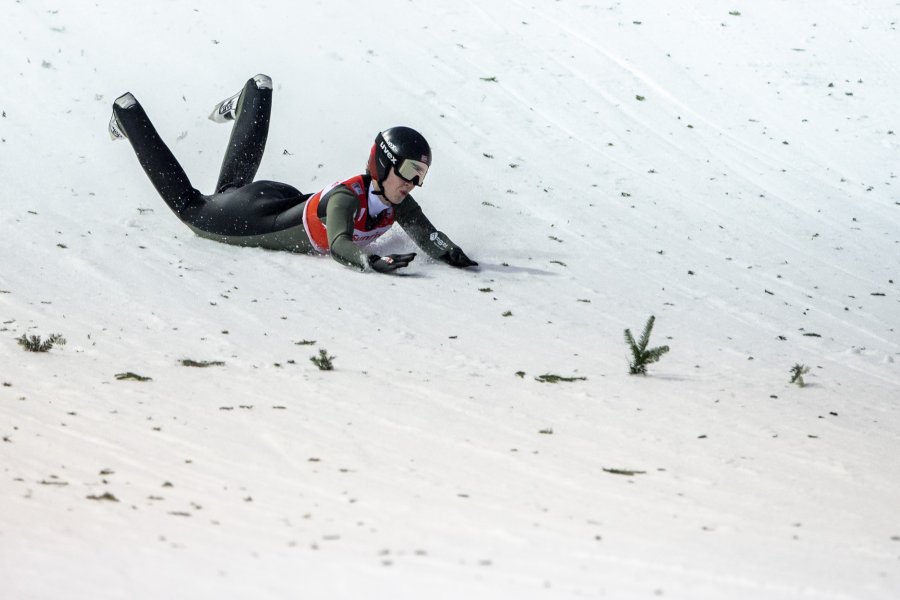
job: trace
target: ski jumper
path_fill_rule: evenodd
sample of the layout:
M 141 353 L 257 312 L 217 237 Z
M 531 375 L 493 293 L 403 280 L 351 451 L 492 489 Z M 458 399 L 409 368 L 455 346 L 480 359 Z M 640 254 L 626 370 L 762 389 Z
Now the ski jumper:
M 192 186 L 185 172 L 162 139 L 139 103 L 126 108 L 114 104 L 113 109 L 118 122 L 135 151 L 141 165 L 159 194 L 175 214 L 198 236 L 228 244 L 304 253 L 328 253 L 340 263 L 362 270 L 368 269 L 367 255 L 361 248 L 387 232 L 396 221 L 417 245 L 434 259 L 457 246 L 427 219 L 418 203 L 410 196 L 394 206 L 377 196 L 369 175 L 357 175 L 314 194 L 305 194 L 288 184 L 267 180 L 253 181 L 264 152 L 268 131 L 272 97 L 272 88 L 261 88 L 250 78 L 241 93 L 234 124 L 214 194 L 204 195 Z

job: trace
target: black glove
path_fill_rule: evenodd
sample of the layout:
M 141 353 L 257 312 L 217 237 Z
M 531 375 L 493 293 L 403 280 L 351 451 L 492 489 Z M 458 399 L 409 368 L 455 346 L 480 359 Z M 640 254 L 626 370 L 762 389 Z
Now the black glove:
M 459 247 L 453 247 L 447 252 L 438 257 L 441 260 L 454 267 L 463 268 L 474 266 L 478 266 L 478 262 L 472 261 Z
M 412 260 L 416 257 L 416 253 L 409 253 L 407 254 L 394 254 L 382 257 L 377 255 L 368 255 L 367 259 L 371 267 L 376 271 L 380 273 L 389 273 L 403 267 L 407 267 Z

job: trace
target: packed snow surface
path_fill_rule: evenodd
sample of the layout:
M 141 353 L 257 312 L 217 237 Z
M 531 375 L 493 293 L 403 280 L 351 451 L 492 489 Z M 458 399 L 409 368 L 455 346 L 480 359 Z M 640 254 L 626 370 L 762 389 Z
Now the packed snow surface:
M 520 0 L 175 2 L 8 0 L 1 5 L 0 118 L 0 582 L 3 598 L 485 598 L 886 599 L 900 597 L 900 193 L 898 186 L 900 9 L 894 0 L 717 2 Z M 327 258 L 221 245 L 193 235 L 158 198 L 127 142 L 111 142 L 106 129 L 113 99 L 134 92 L 200 191 L 211 193 L 230 130 L 206 119 L 213 106 L 259 72 L 275 80 L 271 134 L 259 178 L 287 182 L 308 193 L 360 172 L 377 130 L 404 123 L 425 133 L 434 150 L 434 168 L 416 197 L 432 221 L 481 265 L 458 271 L 421 254 L 401 276 L 356 273 Z M 630 376 L 624 329 L 639 337 L 651 314 L 657 317 L 649 345 L 671 347 L 645 376 Z M 25 351 L 16 339 L 55 334 L 68 341 L 43 353 Z M 380 254 L 417 250 L 399 229 L 371 249 Z M 334 359 L 329 372 L 309 360 L 322 349 Z M 790 382 L 793 367 L 809 367 L 802 386 Z

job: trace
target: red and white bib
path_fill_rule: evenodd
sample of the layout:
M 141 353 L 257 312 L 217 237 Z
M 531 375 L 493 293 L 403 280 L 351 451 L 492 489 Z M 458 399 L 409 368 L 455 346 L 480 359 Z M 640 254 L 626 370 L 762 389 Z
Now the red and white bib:
M 388 231 L 394 223 L 394 209 L 390 206 L 385 207 L 378 197 L 370 197 L 371 189 L 365 189 L 366 182 L 362 174 L 340 182 L 335 183 L 318 192 L 307 200 L 303 213 L 303 224 L 306 232 L 314 248 L 321 253 L 329 252 L 329 247 L 326 224 L 318 217 L 318 210 L 322 198 L 335 188 L 341 185 L 346 186 L 357 198 L 359 204 L 354 217 L 353 242 L 361 246 L 369 244 Z M 380 210 L 376 218 L 370 218 L 370 208 Z

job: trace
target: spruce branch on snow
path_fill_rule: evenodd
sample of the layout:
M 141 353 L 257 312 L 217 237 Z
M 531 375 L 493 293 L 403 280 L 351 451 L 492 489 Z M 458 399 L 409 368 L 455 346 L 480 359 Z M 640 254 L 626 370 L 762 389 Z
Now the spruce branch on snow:
M 66 344 L 65 338 L 59 334 L 51 334 L 46 340 L 42 340 L 41 336 L 37 335 L 29 335 L 24 334 L 17 339 L 18 344 L 23 347 L 26 351 L 35 352 L 47 352 L 57 345 L 61 346 Z
M 223 366 L 226 364 L 222 361 L 207 361 L 205 360 L 199 361 L 192 359 L 182 359 L 180 362 L 181 365 L 187 367 L 202 368 L 206 368 L 216 366 Z
M 115 374 L 115 379 L 121 381 L 126 380 L 130 380 L 142 382 L 147 382 L 152 381 L 152 378 L 140 375 L 131 371 Z
M 630 374 L 634 375 L 641 374 L 646 374 L 647 365 L 656 362 L 666 353 L 671 349 L 666 345 L 648 349 L 649 340 L 655 321 L 655 316 L 651 315 L 647 322 L 641 335 L 640 340 L 636 342 L 632 334 L 629 329 L 625 329 L 625 337 L 632 355 L 632 359 L 630 363 Z
M 569 377 L 552 374 L 546 374 L 535 377 L 535 380 L 544 383 L 573 382 L 579 381 L 583 381 L 587 379 L 586 377 Z
M 319 370 L 328 371 L 333 370 L 334 367 L 332 362 L 335 356 L 329 356 L 326 350 L 320 348 L 318 356 L 310 357 L 310 361 L 317 366 Z
M 803 376 L 810 371 L 810 367 L 799 363 L 797 363 L 790 369 L 791 377 L 790 383 L 796 384 L 801 388 L 806 386 Z

